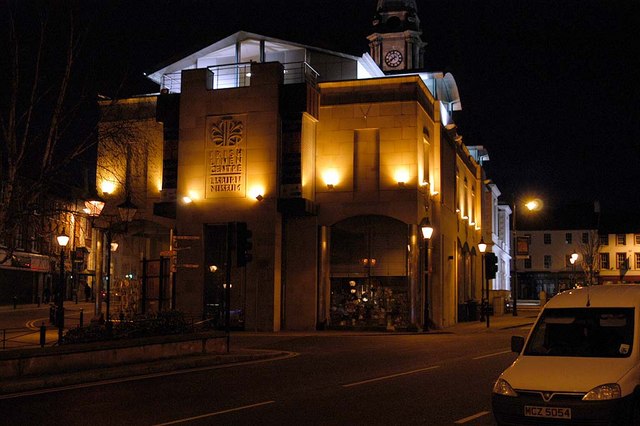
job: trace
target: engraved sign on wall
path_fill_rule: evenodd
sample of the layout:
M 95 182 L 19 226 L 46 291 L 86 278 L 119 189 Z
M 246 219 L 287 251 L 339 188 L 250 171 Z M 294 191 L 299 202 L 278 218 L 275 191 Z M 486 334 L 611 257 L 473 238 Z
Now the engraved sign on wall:
M 244 121 L 238 117 L 225 116 L 221 117 L 209 117 L 207 124 L 207 143 L 206 154 L 208 170 L 206 189 L 206 198 L 225 197 L 244 197 L 246 193 L 245 183 L 246 179 L 246 148 Z

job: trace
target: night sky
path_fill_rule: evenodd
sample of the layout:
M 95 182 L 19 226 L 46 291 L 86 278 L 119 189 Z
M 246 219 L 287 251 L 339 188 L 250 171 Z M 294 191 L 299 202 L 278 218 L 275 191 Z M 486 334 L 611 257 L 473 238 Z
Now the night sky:
M 485 165 L 488 178 L 492 179 L 506 196 L 534 194 L 544 199 L 548 207 L 560 207 L 567 202 L 599 200 L 604 210 L 632 212 L 640 223 L 640 115 L 637 103 L 640 98 L 640 34 L 640 0 L 417 0 L 426 49 L 426 70 L 451 72 L 457 81 L 463 108 L 454 118 L 466 145 L 485 145 L 491 158 Z M 366 36 L 370 33 L 377 0 L 183 0 L 179 1 L 159 0 L 85 0 L 83 20 L 88 32 L 82 63 L 99 93 L 111 97 L 157 91 L 157 87 L 146 82 L 142 74 L 241 30 L 357 55 L 368 52 Z

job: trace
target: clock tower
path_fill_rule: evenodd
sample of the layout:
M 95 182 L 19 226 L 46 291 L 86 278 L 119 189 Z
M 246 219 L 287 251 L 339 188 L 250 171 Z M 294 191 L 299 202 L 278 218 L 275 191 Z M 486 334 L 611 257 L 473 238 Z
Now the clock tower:
M 420 69 L 424 67 L 423 54 L 426 43 L 422 41 L 421 36 L 420 22 L 417 13 L 416 0 L 378 0 L 376 13 L 373 20 L 373 33 L 368 36 L 371 56 L 384 72 L 404 71 Z

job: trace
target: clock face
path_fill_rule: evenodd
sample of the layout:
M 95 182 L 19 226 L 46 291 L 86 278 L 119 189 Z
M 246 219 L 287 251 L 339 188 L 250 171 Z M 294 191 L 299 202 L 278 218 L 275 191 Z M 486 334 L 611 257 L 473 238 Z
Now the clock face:
M 385 63 L 390 67 L 397 67 L 401 64 L 403 60 L 403 56 L 401 52 L 397 50 L 391 50 L 385 54 Z

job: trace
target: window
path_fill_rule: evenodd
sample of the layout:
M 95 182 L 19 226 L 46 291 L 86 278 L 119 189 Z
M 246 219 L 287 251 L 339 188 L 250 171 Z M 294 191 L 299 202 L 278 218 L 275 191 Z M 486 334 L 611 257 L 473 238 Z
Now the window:
M 549 233 L 544 233 L 544 244 L 551 244 L 551 234 Z
M 565 234 L 565 241 L 567 244 L 571 244 L 572 242 L 572 233 L 569 232 Z
M 635 243 L 636 245 L 640 245 L 640 234 L 635 234 L 634 239 L 635 239 Z
M 626 245 L 626 234 L 617 234 L 616 237 L 616 244 L 619 245 Z
M 552 256 L 550 255 L 544 255 L 544 268 L 547 269 L 551 269 L 552 261 Z
M 640 269 L 640 253 L 635 253 L 635 269 Z
M 555 356 L 617 358 L 625 358 L 631 355 L 633 344 L 634 308 L 557 308 L 555 309 L 545 309 L 530 337 L 524 355 L 535 356 Z
M 626 253 L 616 253 L 616 269 L 625 270 L 623 269 L 628 269 L 628 267 Z
M 524 268 L 527 269 L 531 269 L 532 267 L 532 261 L 530 257 L 525 259 L 524 260 Z
M 585 232 L 583 232 L 582 235 L 582 243 L 584 244 L 588 244 L 589 242 L 589 233 Z
M 609 253 L 601 253 L 600 256 L 600 268 L 603 269 L 610 269 Z
M 604 246 L 608 245 L 608 235 L 599 235 L 599 237 L 600 245 Z

